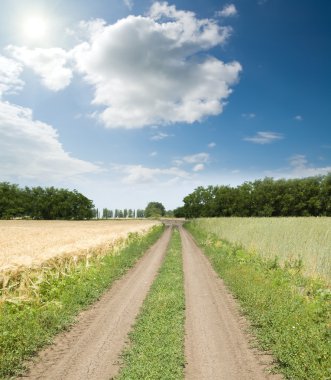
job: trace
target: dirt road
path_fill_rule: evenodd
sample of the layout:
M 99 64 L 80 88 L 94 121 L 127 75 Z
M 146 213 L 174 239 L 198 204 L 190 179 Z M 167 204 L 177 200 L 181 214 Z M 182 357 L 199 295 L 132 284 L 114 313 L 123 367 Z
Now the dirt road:
M 64 380 L 108 380 L 115 376 L 119 369 L 119 356 L 127 339 L 127 335 L 145 298 L 164 257 L 171 233 L 171 229 L 169 227 L 161 238 L 138 263 L 138 264 L 121 279 L 115 283 L 109 291 L 89 310 L 82 313 L 78 322 L 69 332 L 59 335 L 56 339 L 54 344 L 42 351 L 31 365 L 28 373 L 24 378 L 31 379 Z
M 243 330 L 244 321 L 240 317 L 236 303 L 225 287 L 222 281 L 213 270 L 209 262 L 196 245 L 189 233 L 180 227 L 180 231 L 182 239 L 185 282 L 186 312 L 186 319 L 185 354 L 187 363 L 185 369 L 185 379 L 214 380 L 247 380 L 280 379 L 280 377 L 273 375 L 268 375 L 262 362 L 267 357 L 259 355 L 249 347 L 248 339 Z
M 186 359 L 185 380 L 243 380 L 282 379 L 277 375 L 271 375 L 266 372 L 266 363 L 270 363 L 270 358 L 250 348 L 248 338 L 244 331 L 247 322 L 240 316 L 237 304 L 211 266 L 188 232 L 183 229 L 180 222 L 169 222 L 167 230 L 161 238 L 137 264 L 134 268 L 112 286 L 110 290 L 89 310 L 82 313 L 77 324 L 69 331 L 57 337 L 54 344 L 41 352 L 31 365 L 28 373 L 24 378 L 31 379 L 64 380 L 108 380 L 117 375 L 120 366 L 119 357 L 127 340 L 127 336 L 161 264 L 171 235 L 171 226 L 178 225 L 182 239 L 186 302 L 185 353 Z M 161 372 L 159 379 L 164 379 Z

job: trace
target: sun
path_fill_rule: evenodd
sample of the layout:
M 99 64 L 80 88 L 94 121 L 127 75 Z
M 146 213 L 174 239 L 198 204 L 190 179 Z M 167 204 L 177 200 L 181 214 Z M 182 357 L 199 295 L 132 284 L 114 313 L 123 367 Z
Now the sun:
M 23 23 L 23 33 L 25 37 L 31 40 L 42 40 L 46 38 L 48 29 L 46 19 L 40 15 L 32 15 L 25 19 Z

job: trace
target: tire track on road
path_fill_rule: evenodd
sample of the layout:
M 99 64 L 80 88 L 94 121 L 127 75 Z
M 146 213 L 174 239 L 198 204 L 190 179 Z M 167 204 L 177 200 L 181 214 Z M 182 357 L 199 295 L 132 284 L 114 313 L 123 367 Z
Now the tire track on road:
M 216 380 L 251 380 L 282 379 L 277 375 L 271 375 L 266 372 L 267 366 L 261 362 L 266 360 L 266 355 L 259 354 L 250 348 L 248 337 L 244 334 L 243 324 L 237 304 L 227 290 L 222 281 L 214 271 L 208 260 L 197 246 L 189 233 L 180 226 L 180 231 L 182 240 L 186 302 L 185 351 L 186 359 L 185 376 L 186 380 Z

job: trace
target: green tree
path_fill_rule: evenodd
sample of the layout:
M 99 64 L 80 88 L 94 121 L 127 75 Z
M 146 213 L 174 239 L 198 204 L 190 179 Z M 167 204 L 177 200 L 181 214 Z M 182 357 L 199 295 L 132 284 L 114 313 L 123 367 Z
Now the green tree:
M 0 185 L 0 219 L 9 219 L 13 217 L 22 216 L 24 215 L 25 208 L 24 207 L 24 195 L 17 185 L 14 185 L 7 182 L 2 182 Z
M 331 216 L 331 173 L 330 173 L 324 177 L 321 182 L 320 192 L 321 208 L 321 214 L 327 216 Z
M 181 207 L 179 207 L 173 210 L 174 217 L 178 218 L 182 218 L 185 217 L 185 207 L 183 206 Z
M 276 180 L 267 177 L 262 180 L 257 180 L 253 182 L 247 182 L 235 188 L 228 186 L 210 186 L 206 188 L 199 187 L 184 198 L 184 206 L 174 210 L 175 216 L 184 216 L 189 218 L 204 217 L 229 216 L 241 216 L 245 217 L 254 216 L 268 217 L 275 216 L 313 216 L 326 215 L 330 216 L 331 212 L 331 173 L 325 176 L 319 176 L 300 179 L 284 179 Z
M 165 215 L 165 208 L 162 203 L 158 202 L 150 202 L 145 209 L 145 217 L 149 218 L 150 217 L 160 217 Z

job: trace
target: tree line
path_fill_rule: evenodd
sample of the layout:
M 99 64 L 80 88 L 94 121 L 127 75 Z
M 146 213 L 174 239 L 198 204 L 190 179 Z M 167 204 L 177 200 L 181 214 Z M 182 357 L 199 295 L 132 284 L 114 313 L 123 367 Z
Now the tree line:
M 246 182 L 236 187 L 226 186 L 217 186 L 199 187 L 183 199 L 184 206 L 174 210 L 175 217 L 184 217 L 188 218 L 205 217 L 224 217 L 233 216 L 248 217 L 252 216 L 261 217 L 294 216 L 331 216 L 331 173 L 324 176 L 317 176 L 300 179 L 281 179 L 277 180 L 268 177 L 261 180 L 256 180 L 252 182 Z
M 158 202 L 149 202 L 145 209 L 118 209 L 112 210 L 107 208 L 103 208 L 101 216 L 98 209 L 94 209 L 94 217 L 97 218 L 109 219 L 110 218 L 156 218 L 161 217 L 167 215 L 168 217 L 171 212 L 166 210 L 162 203 Z
M 94 212 L 94 217 L 98 219 L 100 218 L 104 219 L 121 218 L 144 218 L 145 216 L 145 210 L 141 209 L 116 209 L 114 210 L 106 208 L 103 208 L 102 213 L 100 213 L 98 209 L 94 209 L 93 214 Z
M 79 220 L 95 218 L 95 219 L 126 218 L 155 218 L 167 215 L 169 216 L 171 212 L 167 212 L 161 202 L 149 202 L 145 209 L 113 209 L 103 208 L 101 213 L 94 205 L 92 201 L 76 190 L 70 191 L 66 189 L 59 189 L 52 187 L 48 187 L 44 188 L 40 187 L 26 187 L 22 188 L 17 185 L 6 182 L 0 182 L 0 219 L 6 219 L 21 218 L 34 219 L 53 220 L 57 219 L 64 220 Z
M 21 188 L 17 185 L 6 182 L 0 182 L 0 219 L 24 218 L 53 220 L 58 219 L 68 220 L 72 219 L 79 220 L 93 218 L 94 203 L 76 190 L 70 191 L 66 189 L 59 189 L 52 187 L 48 187 L 44 188 L 40 187 L 27 187 Z

